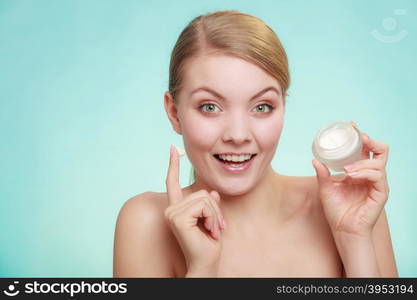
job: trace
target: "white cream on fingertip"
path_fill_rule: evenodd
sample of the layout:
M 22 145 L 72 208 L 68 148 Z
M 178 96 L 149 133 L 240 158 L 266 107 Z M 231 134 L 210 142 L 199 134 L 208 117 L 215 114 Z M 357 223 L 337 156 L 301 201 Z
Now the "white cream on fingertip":
M 174 145 L 175 149 L 176 147 L 177 152 L 179 155 L 179 157 L 181 157 L 185 155 L 186 154 L 184 149 L 183 151 L 183 149 L 179 147 Z

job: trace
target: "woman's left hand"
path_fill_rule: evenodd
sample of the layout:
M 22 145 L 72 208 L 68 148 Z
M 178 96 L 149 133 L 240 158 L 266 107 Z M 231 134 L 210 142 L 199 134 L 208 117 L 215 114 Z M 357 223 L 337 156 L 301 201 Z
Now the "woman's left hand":
M 389 188 L 385 169 L 388 157 L 389 148 L 387 144 L 370 138 L 365 133 L 361 132 L 363 142 L 362 159 L 352 164 L 352 169 L 346 170 L 348 174 L 342 174 L 331 176 L 328 167 L 315 159 L 312 162 L 316 171 L 319 188 L 319 192 L 325 215 L 329 224 L 333 234 L 341 234 L 345 233 L 356 236 L 368 236 L 371 232 L 388 198 L 389 192 Z M 370 160 L 370 151 L 373 151 L 373 158 Z M 350 123 L 356 127 L 355 122 Z

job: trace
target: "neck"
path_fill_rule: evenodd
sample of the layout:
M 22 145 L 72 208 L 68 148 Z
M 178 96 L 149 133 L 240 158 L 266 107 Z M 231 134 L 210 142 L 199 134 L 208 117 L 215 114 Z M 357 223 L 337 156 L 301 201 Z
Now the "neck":
M 229 195 L 218 191 L 221 199 L 219 206 L 230 228 L 230 224 L 242 224 L 238 227 L 244 226 L 249 228 L 252 227 L 258 227 L 258 225 L 267 224 L 276 219 L 280 211 L 280 206 L 282 198 L 282 185 L 283 183 L 282 176 L 274 172 L 274 171 L 270 165 L 261 180 L 251 189 L 245 193 L 240 195 Z M 202 189 L 206 189 L 209 192 L 214 189 L 197 178 L 196 182 L 189 187 L 191 193 L 195 192 Z

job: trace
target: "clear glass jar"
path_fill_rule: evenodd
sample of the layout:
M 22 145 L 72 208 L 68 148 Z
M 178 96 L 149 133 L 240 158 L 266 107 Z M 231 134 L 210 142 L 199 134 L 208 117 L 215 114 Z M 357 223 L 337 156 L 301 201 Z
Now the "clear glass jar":
M 337 172 L 345 172 L 343 167 L 361 159 L 363 143 L 360 132 L 348 122 L 339 121 L 335 121 L 322 126 L 317 133 L 313 141 L 312 147 L 312 151 L 315 158 L 324 164 L 329 168 Z

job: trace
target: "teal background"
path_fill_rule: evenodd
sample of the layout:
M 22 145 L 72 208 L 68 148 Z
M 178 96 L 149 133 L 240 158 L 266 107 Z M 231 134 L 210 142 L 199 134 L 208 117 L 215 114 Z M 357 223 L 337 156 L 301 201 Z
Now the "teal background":
M 390 144 L 390 154 L 387 168 L 391 193 L 386 206 L 400 277 L 417 277 L 416 209 L 417 199 L 415 170 L 416 164 L 417 93 L 415 89 L 417 41 L 417 1 L 126 1 L 26 1 L 0 0 L 0 152 L 1 162 L 0 201 L 0 277 L 111 277 L 114 230 L 117 215 L 124 202 L 131 197 L 145 191 L 164 191 L 170 143 L 182 146 L 182 138 L 172 130 L 163 107 L 163 94 L 167 89 L 170 52 L 179 34 L 189 21 L 198 15 L 219 9 L 236 9 L 259 17 L 275 30 L 285 47 L 289 58 L 292 81 L 287 104 L 284 130 L 272 165 L 279 173 L 296 176 L 316 176 L 311 163 L 311 143 L 315 133 L 322 124 L 335 120 L 355 121 L 360 129 L 373 138 Z M 390 36 L 407 29 L 408 35 L 400 41 L 387 43 L 374 38 L 370 32 L 375 29 Z M 181 185 L 188 185 L 190 163 L 185 158 L 181 163 Z M 381 23 L 387 16 L 397 20 L 397 27 L 387 32 Z M 405 15 L 394 15 L 394 9 L 405 9 Z

